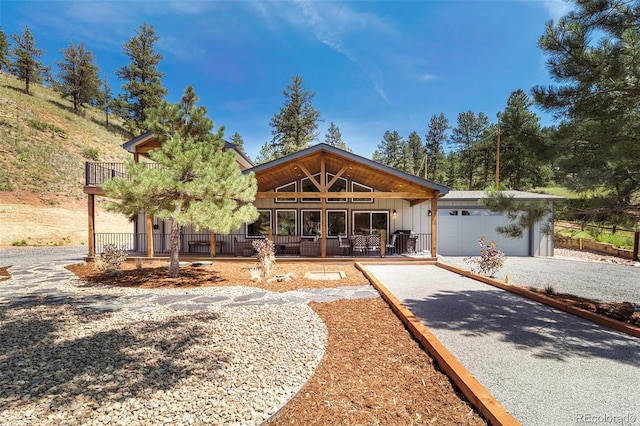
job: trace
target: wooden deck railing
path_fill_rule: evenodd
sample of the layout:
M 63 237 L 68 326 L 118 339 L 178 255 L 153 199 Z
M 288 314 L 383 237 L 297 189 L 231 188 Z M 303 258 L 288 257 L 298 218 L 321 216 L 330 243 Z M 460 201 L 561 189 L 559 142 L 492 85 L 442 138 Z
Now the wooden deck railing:
M 125 168 L 125 163 L 91 162 L 85 162 L 85 186 L 100 186 L 108 180 L 114 178 L 128 178 Z M 160 167 L 160 165 L 155 163 L 143 163 L 148 167 Z

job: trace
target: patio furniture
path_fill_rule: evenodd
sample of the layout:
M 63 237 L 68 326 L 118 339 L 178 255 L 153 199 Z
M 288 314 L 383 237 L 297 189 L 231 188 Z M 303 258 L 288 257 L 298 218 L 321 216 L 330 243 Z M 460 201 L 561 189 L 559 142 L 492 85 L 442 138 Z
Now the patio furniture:
M 338 235 L 339 248 L 341 249 L 343 255 L 349 255 L 351 250 L 351 245 L 349 241 L 344 239 L 342 235 Z
M 408 239 L 407 242 L 407 253 L 411 254 L 416 253 L 416 245 L 418 237 L 416 234 L 411 234 Z
M 390 239 L 385 245 L 385 252 L 389 254 L 395 254 L 396 246 L 397 234 L 392 234 Z
M 358 253 L 363 254 L 366 252 L 367 248 L 367 240 L 365 235 L 355 235 L 354 237 L 353 235 L 352 246 L 352 251 L 354 254 Z
M 302 240 L 300 243 L 300 256 L 321 256 L 321 241 L 316 237 L 312 240 Z
M 367 252 L 380 252 L 380 236 L 378 235 L 368 235 L 367 238 Z
M 210 241 L 206 240 L 198 240 L 196 241 L 188 241 L 188 252 L 191 253 L 192 251 L 192 246 L 204 246 L 209 247 L 210 245 Z M 217 241 L 215 242 L 216 248 L 216 253 L 221 253 L 222 249 L 223 241 Z

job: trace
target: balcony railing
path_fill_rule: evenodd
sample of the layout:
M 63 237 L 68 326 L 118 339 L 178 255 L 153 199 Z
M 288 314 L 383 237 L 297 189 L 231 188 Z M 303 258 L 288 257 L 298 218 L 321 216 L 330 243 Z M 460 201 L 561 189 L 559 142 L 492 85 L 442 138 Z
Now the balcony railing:
M 107 163 L 85 162 L 85 186 L 100 186 L 110 179 L 118 177 L 128 179 L 128 176 L 125 169 L 125 163 Z M 143 163 L 148 167 L 160 167 L 160 165 L 155 163 Z

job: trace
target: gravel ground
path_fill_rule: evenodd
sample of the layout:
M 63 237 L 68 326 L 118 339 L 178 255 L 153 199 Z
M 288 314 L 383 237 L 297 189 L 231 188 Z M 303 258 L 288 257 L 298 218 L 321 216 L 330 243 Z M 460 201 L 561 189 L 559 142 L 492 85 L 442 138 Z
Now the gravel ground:
M 588 321 L 431 265 L 366 265 L 389 290 L 424 323 L 447 348 L 497 399 L 523 425 L 631 424 L 640 420 L 640 339 L 626 335 Z
M 86 285 L 69 272 L 57 266 L 66 277 L 41 274 L 16 285 L 17 278 L 0 282 L 0 293 L 7 292 L 7 303 L 0 303 L 0 425 L 56 424 L 83 425 L 121 424 L 125 425 L 190 424 L 258 425 L 275 413 L 294 396 L 313 374 L 325 351 L 328 335 L 326 324 L 306 303 L 250 304 L 256 289 L 244 287 L 214 287 L 191 289 L 133 289 Z M 146 303 L 152 293 L 167 297 L 194 293 L 209 301 L 207 309 L 188 312 L 163 306 L 153 311 L 134 309 Z M 100 309 L 100 304 L 108 304 L 113 296 L 120 296 L 128 302 L 116 312 Z M 66 260 L 51 258 L 47 260 L 68 263 L 74 253 L 65 253 Z M 51 286 L 55 286 L 58 297 L 51 297 Z M 229 299 L 247 303 L 228 304 Z M 82 303 L 83 298 L 92 300 L 90 304 Z M 35 266 L 34 271 L 41 272 L 43 267 Z
M 88 250 L 86 246 L 48 246 L 44 247 L 14 247 L 0 248 L 0 267 L 21 265 L 25 266 L 40 263 L 47 263 L 52 262 L 65 265 L 80 262 L 88 255 Z
M 495 277 L 503 281 L 508 273 L 510 283 L 515 285 L 530 286 L 543 289 L 548 286 L 552 286 L 557 292 L 571 294 L 592 300 L 605 302 L 628 301 L 636 305 L 636 309 L 640 311 L 640 266 L 609 263 L 606 257 L 566 250 L 556 250 L 558 255 L 562 252 L 563 256 L 549 257 L 509 257 L 506 261 L 504 266 Z M 446 263 L 462 267 L 466 269 L 471 269 L 470 265 L 461 257 L 448 256 L 441 259 Z

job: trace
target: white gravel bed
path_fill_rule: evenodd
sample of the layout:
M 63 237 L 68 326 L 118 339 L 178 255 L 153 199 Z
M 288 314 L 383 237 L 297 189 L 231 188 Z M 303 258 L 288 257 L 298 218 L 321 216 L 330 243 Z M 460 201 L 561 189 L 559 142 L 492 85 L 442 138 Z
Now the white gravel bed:
M 0 308 L 0 424 L 13 425 L 44 424 L 94 425 L 111 424 L 135 425 L 158 424 L 212 424 L 253 425 L 262 423 L 292 398 L 312 375 L 324 353 L 327 341 L 327 328 L 317 314 L 307 304 L 290 304 L 229 307 L 190 313 L 176 312 L 165 307 L 149 314 L 125 311 L 98 313 L 65 305 L 41 306 L 17 309 Z M 155 292 L 151 290 L 117 289 L 79 289 L 75 291 L 128 295 Z M 240 287 L 215 289 L 232 297 L 256 290 Z M 162 294 L 179 293 L 184 294 L 186 290 L 166 291 Z M 207 293 L 206 288 L 189 291 L 195 293 Z

